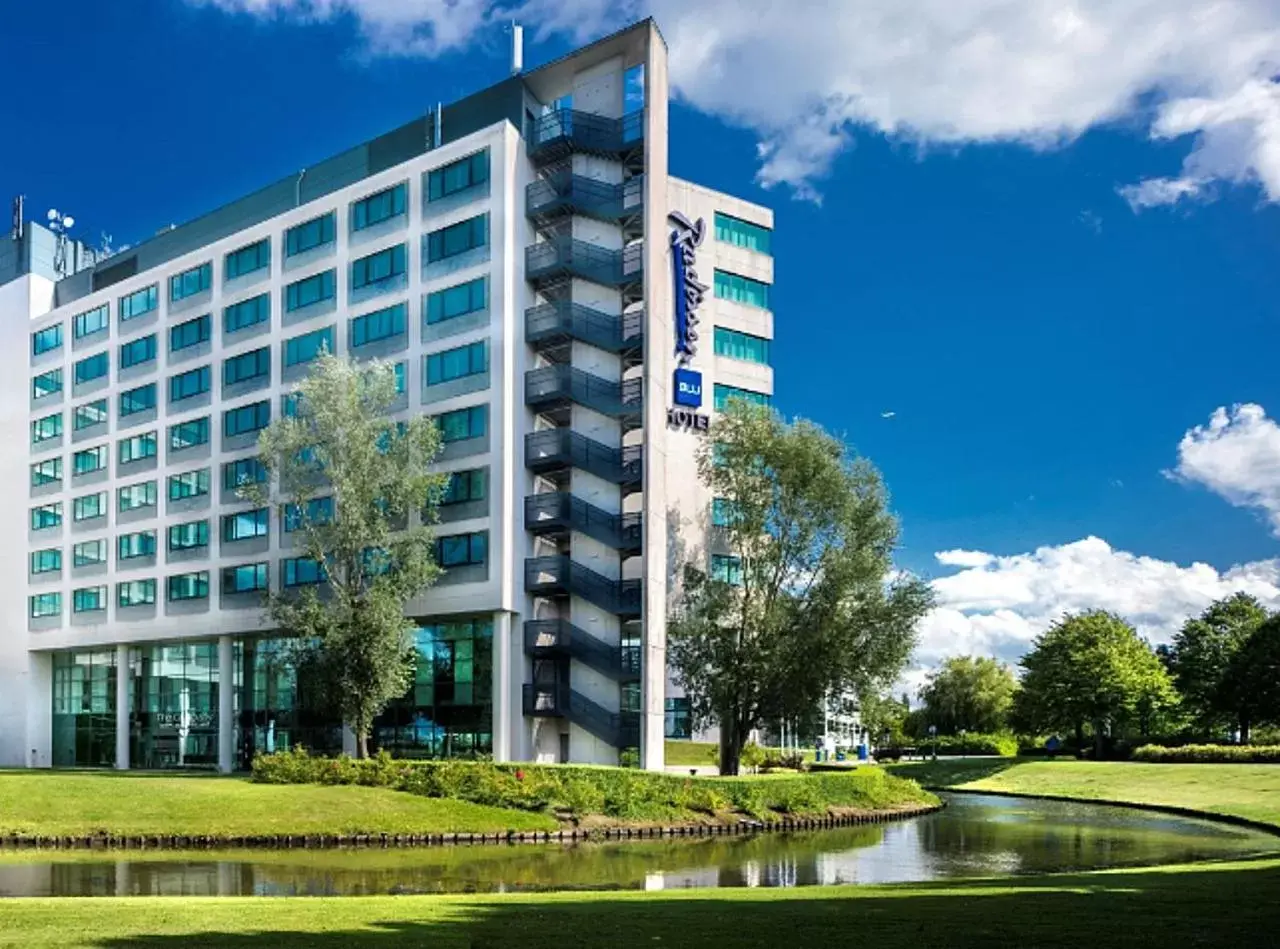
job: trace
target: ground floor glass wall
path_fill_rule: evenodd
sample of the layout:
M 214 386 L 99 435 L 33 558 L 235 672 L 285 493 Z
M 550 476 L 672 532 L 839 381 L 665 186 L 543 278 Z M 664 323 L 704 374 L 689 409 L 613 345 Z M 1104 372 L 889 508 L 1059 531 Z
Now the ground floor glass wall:
M 130 648 L 130 676 L 132 687 L 132 709 L 130 719 L 130 762 L 132 767 L 144 769 L 182 768 L 217 768 L 218 762 L 219 691 L 219 661 L 217 640 L 150 645 Z
M 54 655 L 52 665 L 52 760 L 55 767 L 91 766 L 96 767 L 113 767 L 116 759 L 116 710 L 117 706 L 116 653 L 113 647 L 107 650 L 62 652 Z
M 259 638 L 235 641 L 233 654 L 234 658 L 236 729 L 235 740 L 237 767 L 247 770 L 256 754 L 291 750 L 299 746 L 318 753 L 334 754 L 342 750 L 341 726 L 319 706 L 319 698 L 298 673 L 298 651 L 290 640 Z

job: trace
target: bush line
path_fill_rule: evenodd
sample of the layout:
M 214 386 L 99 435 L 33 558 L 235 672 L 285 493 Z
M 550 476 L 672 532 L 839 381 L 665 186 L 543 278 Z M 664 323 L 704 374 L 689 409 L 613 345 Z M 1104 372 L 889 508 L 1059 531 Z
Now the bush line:
M 1132 751 L 1131 760 L 1150 763 L 1271 763 L 1280 764 L 1280 746 L 1196 745 L 1169 747 L 1149 743 Z

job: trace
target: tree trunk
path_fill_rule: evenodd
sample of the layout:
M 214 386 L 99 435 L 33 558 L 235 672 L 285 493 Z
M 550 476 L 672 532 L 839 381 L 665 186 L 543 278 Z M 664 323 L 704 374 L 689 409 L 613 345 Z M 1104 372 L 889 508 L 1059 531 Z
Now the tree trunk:
M 1075 726 L 1076 748 L 1076 756 L 1082 758 L 1084 754 L 1084 727 L 1082 722 L 1077 722 Z
M 1250 739 L 1251 725 L 1250 716 L 1246 713 L 1241 713 L 1239 720 L 1239 744 L 1248 744 Z
M 719 757 L 719 771 L 722 776 L 735 776 L 739 774 L 742 743 L 738 735 L 733 716 L 723 716 L 721 722 Z
M 1094 732 L 1095 760 L 1101 761 L 1104 757 L 1104 747 L 1103 724 L 1101 721 L 1094 721 Z
M 366 723 L 362 721 L 356 722 L 357 736 L 357 759 L 368 759 L 368 727 Z

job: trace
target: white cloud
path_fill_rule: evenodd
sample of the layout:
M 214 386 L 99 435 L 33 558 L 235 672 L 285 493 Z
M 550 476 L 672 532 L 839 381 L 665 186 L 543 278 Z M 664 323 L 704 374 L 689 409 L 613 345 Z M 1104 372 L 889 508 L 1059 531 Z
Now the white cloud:
M 651 12 L 672 48 L 671 81 L 678 94 L 696 107 L 754 131 L 760 137 L 758 181 L 766 187 L 786 182 L 799 197 L 816 198 L 818 182 L 861 127 L 922 146 L 1014 141 L 1036 149 L 1060 146 L 1101 123 L 1138 119 L 1155 138 L 1195 137 L 1179 176 L 1155 177 L 1121 189 L 1135 209 L 1209 195 L 1212 182 L 1256 183 L 1269 201 L 1280 200 L 1280 6 L 1275 0 L 862 0 L 837 4 L 826 0 L 431 0 L 187 0 L 233 11 L 314 21 L 353 15 L 373 52 L 430 56 L 464 47 L 495 24 L 516 15 L 544 36 L 555 31 L 583 41 Z
M 1262 406 L 1254 403 L 1215 409 L 1207 425 L 1197 426 L 1186 432 L 1178 447 L 1178 464 L 1174 470 L 1165 474 L 1172 478 L 1205 486 L 1235 506 L 1256 508 L 1267 518 L 1274 534 L 1280 537 L 1280 425 L 1268 417 Z

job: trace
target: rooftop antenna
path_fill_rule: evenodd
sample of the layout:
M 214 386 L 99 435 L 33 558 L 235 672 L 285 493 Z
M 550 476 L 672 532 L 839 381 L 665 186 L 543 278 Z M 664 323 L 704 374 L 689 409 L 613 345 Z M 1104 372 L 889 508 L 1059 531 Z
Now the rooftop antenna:
M 24 217 L 25 196 L 21 195 L 17 195 L 12 202 L 12 225 L 11 236 L 14 241 L 19 240 L 23 237 Z
M 74 226 L 75 220 L 71 215 L 61 212 L 56 209 L 50 209 L 47 213 L 48 228 L 56 237 L 53 265 L 55 275 L 59 278 L 65 277 L 67 268 L 67 253 L 68 231 Z
M 511 76 L 517 76 L 523 71 L 523 27 L 516 21 L 512 21 L 511 27 L 512 37 L 511 68 Z

